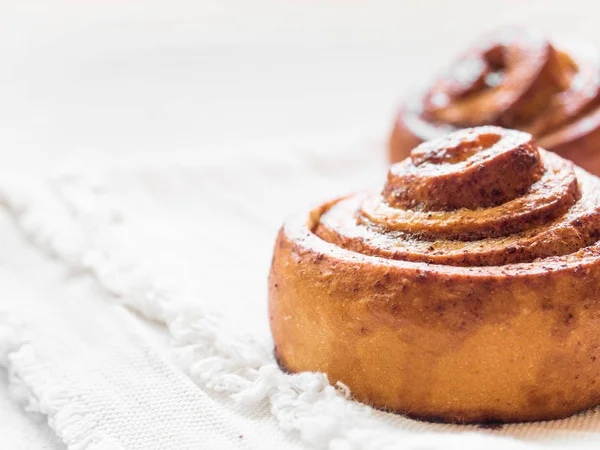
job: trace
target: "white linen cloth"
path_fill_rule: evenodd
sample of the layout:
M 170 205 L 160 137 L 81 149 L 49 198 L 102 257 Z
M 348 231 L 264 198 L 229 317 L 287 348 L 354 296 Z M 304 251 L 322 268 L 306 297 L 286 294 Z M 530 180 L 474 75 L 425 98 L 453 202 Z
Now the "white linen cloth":
M 375 411 L 348 399 L 346 386 L 331 386 L 322 374 L 284 375 L 272 359 L 266 308 L 266 280 L 275 233 L 286 215 L 337 195 L 381 185 L 386 173 L 381 143 L 362 140 L 346 146 L 337 139 L 319 139 L 300 142 L 245 148 L 245 152 L 136 157 L 112 161 L 84 156 L 85 165 L 75 163 L 40 176 L 0 176 L 0 201 L 4 207 L 0 218 L 1 260 L 0 284 L 8 295 L 0 301 L 0 364 L 7 369 L 11 386 L 28 409 L 42 414 L 68 449 L 294 448 L 377 449 L 549 448 L 596 448 L 600 442 L 600 419 L 594 410 L 562 421 L 505 426 L 495 430 L 424 423 Z

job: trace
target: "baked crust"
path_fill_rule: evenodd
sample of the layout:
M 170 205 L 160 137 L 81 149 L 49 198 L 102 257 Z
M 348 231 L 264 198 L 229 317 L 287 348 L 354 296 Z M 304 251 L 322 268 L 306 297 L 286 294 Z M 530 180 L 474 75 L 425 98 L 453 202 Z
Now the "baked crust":
M 507 422 L 558 419 L 600 404 L 600 249 L 598 226 L 600 222 L 600 180 L 557 156 L 539 149 L 528 134 L 489 126 L 458 132 L 415 149 L 412 160 L 393 166 L 382 194 L 361 194 L 328 202 L 307 214 L 298 215 L 287 222 L 278 234 L 269 281 L 270 321 L 279 364 L 289 372 L 318 371 L 326 373 L 332 383 L 339 380 L 350 387 L 353 397 L 372 406 L 423 419 L 458 423 Z M 493 166 L 509 155 L 523 162 L 532 180 L 528 190 L 506 188 L 501 205 L 489 201 L 485 207 L 457 207 L 453 202 L 467 201 L 474 194 L 465 189 L 464 198 L 453 198 L 450 206 L 434 189 L 407 203 L 406 185 L 439 183 L 439 176 L 467 179 L 470 168 Z M 471 215 L 473 228 L 491 232 L 438 236 L 446 221 Z M 482 227 L 478 221 L 499 208 L 512 214 L 512 228 Z M 429 234 L 396 228 L 420 220 L 429 215 Z M 552 212 L 533 225 L 526 215 L 550 204 Z M 374 202 L 400 214 L 365 215 Z M 576 184 L 571 192 L 555 189 L 556 185 L 573 176 Z M 495 175 L 499 187 L 512 177 L 509 172 Z M 464 160 L 457 156 L 465 146 L 475 150 Z M 478 199 L 485 204 L 489 196 L 483 191 Z M 400 192 L 401 201 L 394 204 L 394 192 Z M 541 169 L 542 175 L 530 175 Z
M 471 48 L 425 88 L 408 96 L 396 119 L 389 141 L 389 157 L 391 162 L 403 161 L 416 145 L 462 127 L 497 125 L 522 130 L 533 134 L 541 146 L 571 160 L 593 174 L 600 175 L 600 153 L 597 148 L 600 143 L 600 58 L 596 48 L 588 42 L 566 37 L 547 40 L 531 30 L 511 27 L 499 30 L 478 40 L 478 44 Z

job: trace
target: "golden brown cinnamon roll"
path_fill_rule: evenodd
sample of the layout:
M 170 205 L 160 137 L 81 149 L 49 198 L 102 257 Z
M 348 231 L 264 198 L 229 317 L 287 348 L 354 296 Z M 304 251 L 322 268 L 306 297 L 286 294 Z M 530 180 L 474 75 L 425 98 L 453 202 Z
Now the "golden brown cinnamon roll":
M 499 125 L 532 133 L 542 147 L 555 152 L 595 174 L 600 174 L 600 73 L 600 62 L 597 49 L 585 41 L 563 38 L 549 41 L 530 30 L 518 28 L 506 28 L 483 38 L 480 43 L 468 51 L 440 76 L 433 80 L 425 90 L 409 96 L 398 116 L 389 143 L 389 156 L 393 163 L 406 158 L 414 146 L 458 128 L 485 125 Z
M 460 423 L 526 421 L 561 418 L 600 403 L 600 180 L 555 154 L 539 148 L 528 133 L 489 126 L 459 131 L 417 146 L 407 159 L 390 167 L 386 185 L 380 193 L 363 193 L 335 200 L 285 223 L 276 242 L 269 283 L 270 320 L 279 364 L 289 372 L 320 371 L 350 387 L 353 396 L 360 401 L 414 417 Z

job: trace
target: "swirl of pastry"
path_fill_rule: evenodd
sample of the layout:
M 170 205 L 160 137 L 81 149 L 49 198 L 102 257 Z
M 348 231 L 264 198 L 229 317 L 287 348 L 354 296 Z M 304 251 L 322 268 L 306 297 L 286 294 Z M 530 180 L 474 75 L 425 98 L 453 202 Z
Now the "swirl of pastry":
M 461 423 L 530 421 L 562 418 L 600 403 L 600 229 L 600 180 L 557 155 L 539 148 L 528 133 L 490 126 L 461 130 L 413 148 L 408 159 L 391 166 L 382 192 L 357 194 L 327 203 L 284 224 L 277 238 L 269 281 L 269 310 L 276 357 L 281 367 L 289 371 L 319 371 L 349 386 L 354 398 L 377 407 L 419 418 Z
M 555 152 L 594 174 L 600 174 L 600 152 L 597 148 L 600 144 L 600 59 L 596 48 L 585 41 L 564 37 L 548 41 L 530 30 L 513 27 L 502 29 L 483 38 L 478 45 L 469 50 L 441 75 L 433 79 L 425 89 L 409 96 L 399 114 L 389 141 L 389 156 L 392 163 L 405 159 L 416 145 L 459 128 L 486 125 L 495 125 L 522 130 L 534 135 L 542 147 Z

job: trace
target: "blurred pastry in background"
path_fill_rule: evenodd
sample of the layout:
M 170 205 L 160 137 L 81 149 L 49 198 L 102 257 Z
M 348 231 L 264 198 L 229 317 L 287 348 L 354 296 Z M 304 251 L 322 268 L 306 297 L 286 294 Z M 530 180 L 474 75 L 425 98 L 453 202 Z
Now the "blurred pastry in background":
M 410 94 L 406 99 L 397 117 L 389 142 L 389 157 L 392 163 L 406 159 L 414 147 L 423 142 L 460 128 L 484 125 L 497 125 L 532 133 L 541 147 L 555 152 L 594 174 L 600 174 L 600 79 L 600 60 L 596 47 L 585 40 L 568 37 L 548 39 L 529 29 L 510 27 L 494 32 L 484 37 L 425 87 Z

